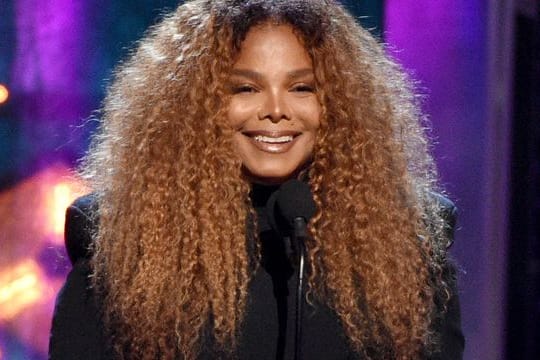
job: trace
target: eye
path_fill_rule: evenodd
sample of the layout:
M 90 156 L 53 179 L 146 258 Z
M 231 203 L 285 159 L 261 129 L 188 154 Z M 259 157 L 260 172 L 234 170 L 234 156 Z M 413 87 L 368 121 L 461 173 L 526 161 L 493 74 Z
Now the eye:
M 257 91 L 257 90 L 254 86 L 247 84 L 242 84 L 240 85 L 234 85 L 232 86 L 232 90 L 233 94 L 246 93 L 253 93 Z
M 307 84 L 300 84 L 293 86 L 292 90 L 298 92 L 315 92 L 315 86 L 314 86 Z

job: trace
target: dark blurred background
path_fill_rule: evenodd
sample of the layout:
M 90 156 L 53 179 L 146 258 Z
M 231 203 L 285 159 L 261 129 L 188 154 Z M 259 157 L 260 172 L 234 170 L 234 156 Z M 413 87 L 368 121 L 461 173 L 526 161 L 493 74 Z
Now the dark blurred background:
M 433 151 L 439 165 L 441 182 L 460 210 L 459 227 L 451 253 L 462 270 L 459 275 L 462 318 L 467 344 L 465 359 L 540 359 L 540 147 L 540 6 L 537 0 L 365 0 L 343 2 L 363 25 L 388 44 L 388 50 L 418 82 L 418 90 L 425 96 L 424 109 L 432 123 Z M 86 150 L 90 133 L 96 128 L 96 117 L 114 66 L 125 57 L 148 26 L 178 5 L 179 1 L 31 0 L 0 0 L 0 359 L 46 359 L 48 336 L 54 299 L 70 267 L 63 248 L 63 219 L 65 207 L 86 188 L 73 174 L 77 161 Z

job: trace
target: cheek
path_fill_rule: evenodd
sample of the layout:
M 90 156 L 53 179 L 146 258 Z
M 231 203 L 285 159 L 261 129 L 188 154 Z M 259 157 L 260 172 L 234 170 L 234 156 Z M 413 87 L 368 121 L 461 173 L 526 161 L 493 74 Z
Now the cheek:
M 255 172 L 258 166 L 263 158 L 259 157 L 262 156 L 254 149 L 245 136 L 239 133 L 233 134 L 232 141 L 233 151 L 237 160 L 250 170 Z
M 230 103 L 227 114 L 227 117 L 229 124 L 232 128 L 237 129 L 241 128 L 249 119 L 253 115 L 254 109 L 254 105 L 252 104 L 237 100 L 234 100 Z
M 308 104 L 302 109 L 303 116 L 302 116 L 305 120 L 305 125 L 307 129 L 316 131 L 320 127 L 322 114 L 322 108 L 318 102 L 315 102 Z

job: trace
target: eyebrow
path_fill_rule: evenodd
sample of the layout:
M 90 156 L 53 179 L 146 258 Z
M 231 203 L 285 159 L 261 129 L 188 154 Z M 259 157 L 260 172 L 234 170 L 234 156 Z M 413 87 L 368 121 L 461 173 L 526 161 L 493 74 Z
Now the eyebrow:
M 263 75 L 259 72 L 247 69 L 233 69 L 231 72 L 231 76 L 240 76 L 249 78 L 253 79 L 257 81 L 263 81 Z M 308 75 L 313 75 L 313 68 L 302 68 L 287 72 L 286 76 L 290 79 L 294 79 L 302 77 Z

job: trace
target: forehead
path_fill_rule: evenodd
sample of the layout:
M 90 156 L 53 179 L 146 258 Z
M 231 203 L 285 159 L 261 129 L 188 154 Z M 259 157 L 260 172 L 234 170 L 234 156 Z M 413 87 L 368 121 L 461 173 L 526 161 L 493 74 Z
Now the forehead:
M 240 50 L 235 62 L 234 68 L 246 66 L 268 66 L 275 67 L 283 65 L 287 65 L 290 67 L 311 67 L 311 58 L 302 41 L 296 34 L 290 25 L 282 24 L 277 25 L 268 23 L 270 24 L 257 25 L 250 29 L 240 47 Z

